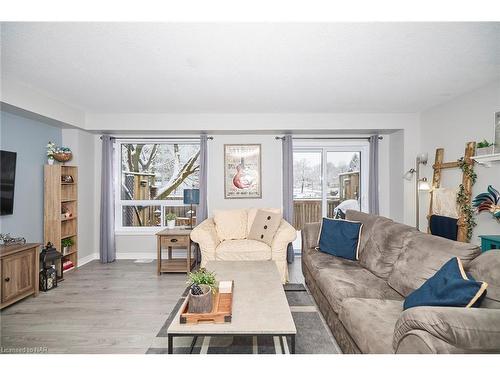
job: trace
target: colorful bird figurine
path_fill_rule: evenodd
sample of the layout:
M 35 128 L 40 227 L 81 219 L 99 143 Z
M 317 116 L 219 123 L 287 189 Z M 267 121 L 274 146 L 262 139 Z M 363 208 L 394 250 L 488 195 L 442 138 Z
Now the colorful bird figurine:
M 500 222 L 500 193 L 496 189 L 489 185 L 487 189 L 489 191 L 480 194 L 475 197 L 472 203 L 474 208 L 476 209 L 478 213 L 486 211 L 490 212 L 493 216 L 495 218 Z

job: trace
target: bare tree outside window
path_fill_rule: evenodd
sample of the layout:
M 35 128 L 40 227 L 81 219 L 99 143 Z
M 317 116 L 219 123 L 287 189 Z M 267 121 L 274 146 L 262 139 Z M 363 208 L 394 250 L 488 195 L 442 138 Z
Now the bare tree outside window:
M 163 205 L 181 200 L 185 188 L 199 187 L 199 144 L 164 143 L 152 144 L 121 144 L 121 160 L 120 196 L 122 203 L 122 226 L 159 226 L 163 225 L 161 218 L 163 214 L 157 201 L 162 201 Z M 169 206 L 169 211 L 175 211 L 177 216 L 185 214 L 185 208 L 179 205 Z M 126 205 L 126 201 L 151 201 L 151 205 Z

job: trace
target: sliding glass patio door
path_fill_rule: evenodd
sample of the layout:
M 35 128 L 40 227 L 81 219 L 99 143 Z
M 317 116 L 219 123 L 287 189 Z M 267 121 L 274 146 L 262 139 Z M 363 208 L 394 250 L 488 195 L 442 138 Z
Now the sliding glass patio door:
M 368 145 L 341 145 L 337 146 L 295 146 L 294 151 L 294 225 L 297 230 L 301 230 L 306 223 L 317 222 L 323 217 L 335 218 L 336 208 L 340 205 L 349 209 L 360 209 L 366 211 L 367 207 L 367 195 L 365 191 L 368 185 L 367 162 L 368 152 Z

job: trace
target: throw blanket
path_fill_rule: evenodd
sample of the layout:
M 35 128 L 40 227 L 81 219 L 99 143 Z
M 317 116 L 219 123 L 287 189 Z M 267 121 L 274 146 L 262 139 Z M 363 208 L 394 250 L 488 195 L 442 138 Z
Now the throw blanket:
M 429 221 L 429 227 L 432 235 L 440 236 L 452 240 L 457 240 L 458 230 L 457 223 L 459 219 L 443 216 L 435 215 L 431 215 Z
M 437 215 L 444 216 L 457 219 L 459 216 L 459 212 L 456 201 L 457 193 L 457 189 L 443 188 L 437 188 L 432 191 L 433 197 L 433 205 L 431 215 Z

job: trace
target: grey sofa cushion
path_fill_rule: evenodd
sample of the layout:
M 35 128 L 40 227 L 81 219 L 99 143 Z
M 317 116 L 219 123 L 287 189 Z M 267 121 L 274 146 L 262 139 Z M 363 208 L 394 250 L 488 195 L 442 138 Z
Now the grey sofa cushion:
M 339 317 L 344 326 L 363 353 L 393 353 L 392 341 L 395 325 L 399 318 L 403 310 L 401 301 L 392 300 L 348 298 L 342 302 Z
M 346 298 L 354 297 L 359 298 L 366 298 L 385 299 L 402 300 L 402 296 L 392 289 L 383 279 L 379 278 L 367 270 L 361 267 L 353 267 L 352 265 L 338 264 L 332 264 L 329 268 L 318 268 L 315 277 L 318 285 L 322 292 L 329 301 L 334 311 L 338 314 L 342 301 Z
M 382 217 L 381 220 L 376 220 L 372 227 L 364 249 L 360 255 L 360 262 L 362 266 L 368 269 L 377 276 L 387 280 L 393 268 L 394 264 L 407 244 L 411 233 L 416 232 L 415 228 L 388 220 Z
M 321 223 L 318 222 L 314 223 L 306 223 L 301 233 L 302 245 L 302 249 L 308 249 L 313 248 L 317 246 L 321 227 Z
M 397 351 L 400 343 L 406 336 L 414 331 L 425 331 L 429 333 L 434 337 L 447 343 L 457 348 L 457 351 L 476 353 L 500 352 L 500 310 L 495 309 L 448 307 L 434 307 L 417 307 L 406 310 L 402 313 L 395 326 L 393 341 L 393 349 Z M 427 344 L 432 345 L 429 341 Z
M 458 242 L 435 236 L 415 231 L 409 234 L 408 244 L 394 265 L 393 270 L 388 279 L 389 285 L 405 297 L 418 288 L 429 278 L 435 274 L 447 261 L 453 257 L 459 257 L 466 268 L 469 262 L 480 254 L 480 250 L 476 245 Z
M 484 281 L 488 283 L 487 292 L 486 296 L 481 305 L 481 308 L 493 308 L 500 309 L 500 250 L 489 250 L 472 260 L 466 268 L 466 272 L 469 272 L 477 281 Z
M 303 260 L 312 274 L 316 275 L 320 269 L 332 268 L 335 266 L 341 266 L 346 269 L 352 268 L 353 269 L 362 269 L 359 262 L 346 259 L 330 255 L 319 251 L 315 249 L 305 249 L 302 255 Z
M 374 225 L 377 221 L 392 222 L 392 220 L 384 217 L 372 215 L 358 211 L 352 210 L 346 210 L 346 220 L 357 221 L 362 222 L 363 226 L 359 243 L 359 249 L 360 255 L 364 250 L 366 245 L 371 235 L 372 229 Z

